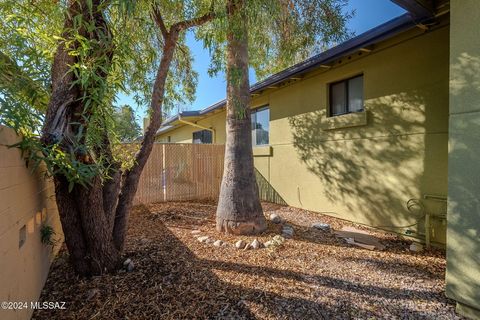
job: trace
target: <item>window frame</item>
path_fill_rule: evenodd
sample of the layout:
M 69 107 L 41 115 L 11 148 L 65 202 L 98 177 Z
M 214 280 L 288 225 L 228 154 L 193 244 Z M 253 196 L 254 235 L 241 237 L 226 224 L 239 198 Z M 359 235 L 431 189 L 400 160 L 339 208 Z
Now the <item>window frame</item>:
M 204 129 L 200 130 L 194 131 L 192 133 L 192 144 L 213 144 L 213 134 L 210 130 Z M 204 133 L 207 132 L 210 134 L 210 142 L 204 142 L 203 143 L 202 138 L 204 138 Z M 195 135 L 196 133 L 200 133 L 202 135 L 200 139 L 201 142 L 200 143 L 196 143 L 195 140 Z
M 328 116 L 331 117 L 340 116 L 348 114 L 356 113 L 360 113 L 365 111 L 364 100 L 364 74 L 362 73 L 351 77 L 345 78 L 341 80 L 329 83 L 328 86 Z M 362 79 L 362 109 L 353 111 L 350 110 L 349 97 L 349 81 L 361 77 Z M 332 93 L 333 92 L 332 87 L 333 86 L 340 83 L 344 83 L 345 89 L 344 97 L 345 101 L 345 112 L 341 113 L 333 114 L 333 108 L 332 104 L 333 100 Z
M 252 108 L 250 113 L 251 119 L 252 129 L 251 127 L 252 135 L 252 147 L 270 146 L 270 109 L 269 104 L 267 104 L 254 108 Z M 256 115 L 259 111 L 260 112 L 264 110 L 268 110 L 268 143 L 264 144 L 257 144 L 256 128 L 255 130 L 253 127 L 253 123 L 257 123 L 256 119 Z M 255 116 L 255 121 L 254 119 Z

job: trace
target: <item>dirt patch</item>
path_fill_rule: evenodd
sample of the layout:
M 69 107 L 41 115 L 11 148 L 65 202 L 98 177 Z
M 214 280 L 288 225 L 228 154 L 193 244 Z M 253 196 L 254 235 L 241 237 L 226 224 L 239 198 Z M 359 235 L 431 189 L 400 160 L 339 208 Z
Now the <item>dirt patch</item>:
M 125 258 L 131 258 L 136 268 L 130 273 L 122 271 L 88 279 L 78 279 L 66 261 L 65 250 L 55 261 L 41 297 L 41 301 L 65 301 L 67 310 L 37 310 L 32 319 L 367 319 L 460 319 L 454 312 L 453 301 L 446 299 L 444 292 L 445 260 L 444 253 L 438 249 L 422 253 L 408 252 L 408 242 L 378 231 L 373 234 L 387 247 L 384 251 L 371 251 L 351 246 L 331 233 L 313 229 L 311 223 L 319 221 L 328 223 L 336 230 L 353 224 L 334 218 L 303 210 L 264 203 L 265 213 L 277 212 L 294 228 L 294 235 L 280 247 L 246 251 L 234 249 L 234 242 L 241 239 L 251 242 L 255 237 L 233 237 L 216 233 L 214 226 L 215 203 L 160 203 L 136 208 L 131 212 Z M 193 229 L 199 229 L 205 235 L 228 242 L 230 246 L 220 247 L 200 242 L 191 234 Z M 269 223 L 268 233 L 256 238 L 263 243 L 281 231 L 281 226 Z

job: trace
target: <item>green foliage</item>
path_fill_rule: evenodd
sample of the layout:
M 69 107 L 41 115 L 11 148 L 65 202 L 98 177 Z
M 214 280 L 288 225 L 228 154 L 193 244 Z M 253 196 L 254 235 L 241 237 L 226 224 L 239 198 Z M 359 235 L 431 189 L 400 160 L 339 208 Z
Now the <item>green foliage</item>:
M 52 227 L 48 225 L 44 224 L 42 224 L 40 231 L 41 238 L 41 242 L 45 245 L 52 245 L 52 247 L 55 243 L 55 239 L 52 237 L 54 237 L 56 233 Z
M 115 113 L 114 117 L 115 121 L 115 132 L 122 143 L 123 142 L 131 142 L 137 138 L 141 135 L 141 128 L 136 121 L 134 111 L 131 106 L 127 105 L 115 108 Z
M 250 0 L 245 2 L 244 12 L 239 14 L 239 18 L 246 17 L 248 28 L 250 66 L 255 70 L 257 77 L 261 79 L 288 67 L 326 49 L 327 48 L 352 36 L 347 30 L 346 23 L 355 13 L 344 10 L 349 0 Z M 226 33 L 229 27 L 235 32 L 236 28 L 226 17 L 226 1 L 215 1 L 218 18 L 211 23 L 203 26 L 196 31 L 196 38 L 204 41 L 204 46 L 210 50 L 212 61 L 209 72 L 213 74 L 225 69 L 225 57 Z
M 100 6 L 106 25 L 94 25 L 91 18 L 94 14 L 91 0 L 87 2 L 90 12 L 73 16 L 73 25 L 66 28 L 65 21 L 69 1 L 32 0 L 2 0 L 0 6 L 0 123 L 14 128 L 24 138 L 18 145 L 33 164 L 33 169 L 44 161 L 50 174 L 64 175 L 70 183 L 70 190 L 76 184 L 87 186 L 93 176 L 100 175 L 108 179 L 112 164 L 105 152 L 110 144 L 114 146 L 127 137 L 116 129 L 127 126 L 116 121 L 114 106 L 118 93 L 133 94 L 138 105 L 144 108 L 150 103 L 152 88 L 163 50 L 163 39 L 151 16 L 153 6 L 159 7 L 167 28 L 180 21 L 194 18 L 214 10 L 216 19 L 198 29 L 195 34 L 212 53 L 211 74 L 225 68 L 225 49 L 227 29 L 239 33 L 234 23 L 226 18 L 226 1 L 200 0 L 125 0 L 103 1 Z M 301 60 L 335 42 L 347 37 L 345 22 L 351 16 L 341 12 L 347 0 L 249 0 L 238 18 L 247 19 L 249 43 L 250 63 L 261 78 Z M 51 93 L 52 79 L 51 68 L 59 44 L 64 44 L 69 57 L 74 57 L 69 73 L 74 76 L 72 85 L 83 94 L 75 104 L 83 106 L 81 110 L 75 110 L 75 122 L 70 123 L 73 134 L 47 146 L 40 143 L 39 139 Z M 167 80 L 163 108 L 167 109 L 193 100 L 198 76 L 192 68 L 192 55 L 185 43 L 186 36 L 184 31 L 179 37 L 177 47 Z M 132 166 L 131 157 L 127 157 L 127 166 Z M 128 128 L 135 131 L 139 128 Z
M 0 3 L 0 15 L 7 18 L 0 20 L 0 123 L 11 127 L 23 136 L 23 140 L 15 146 L 21 148 L 34 169 L 44 161 L 50 175 L 60 174 L 66 177 L 70 183 L 70 190 L 76 184 L 87 186 L 93 176 L 100 175 L 107 179 L 112 165 L 103 151 L 110 145 L 116 145 L 126 138 L 131 139 L 133 131 L 140 129 L 131 122 L 116 122 L 114 104 L 118 93 L 134 93 L 138 107 L 145 107 L 150 103 L 153 83 L 163 49 L 163 40 L 157 27 L 151 18 L 151 9 L 154 1 L 121 0 L 104 2 L 101 6 L 108 28 L 95 26 L 88 17 L 80 14 L 73 17 L 73 25 L 66 28 L 64 23 L 68 2 L 45 0 L 5 0 Z M 51 69 L 56 50 L 61 42 L 65 45 L 68 55 L 76 60 L 70 67 L 70 73 L 74 75 L 73 85 L 83 93 L 79 101 L 83 107 L 76 122 L 70 123 L 75 134 L 46 147 L 39 140 L 51 91 L 52 79 Z M 192 57 L 185 43 L 185 35 L 182 33 L 167 82 L 163 106 L 168 109 L 179 103 L 190 101 L 194 98 L 197 75 L 192 69 Z M 168 25 L 194 15 L 204 8 L 205 1 L 158 1 Z M 127 157 L 125 166 L 132 166 L 132 157 Z M 90 11 L 89 15 L 93 15 L 91 2 L 87 1 Z M 86 38 L 85 32 L 96 35 Z M 122 132 L 128 123 L 128 133 Z M 68 148 L 63 144 L 68 138 Z M 125 157 L 115 157 L 121 160 Z

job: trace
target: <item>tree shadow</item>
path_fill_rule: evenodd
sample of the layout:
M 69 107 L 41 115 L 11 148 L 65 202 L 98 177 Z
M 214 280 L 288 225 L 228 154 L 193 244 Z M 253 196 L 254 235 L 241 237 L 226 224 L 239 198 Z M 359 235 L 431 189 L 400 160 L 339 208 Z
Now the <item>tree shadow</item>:
M 446 184 L 446 175 L 439 170 L 446 161 L 446 124 L 442 116 L 449 110 L 435 110 L 430 106 L 439 100 L 431 90 L 419 91 L 413 90 L 370 99 L 365 102 L 368 122 L 366 126 L 325 130 L 326 110 L 318 110 L 294 116 L 288 118 L 293 138 L 293 145 L 300 160 L 321 181 L 319 191 L 328 202 L 325 207 L 328 214 L 363 222 L 375 227 L 402 232 L 409 229 L 421 238 L 424 233 L 423 226 L 423 214 L 419 212 L 409 212 L 405 206 L 410 199 L 418 199 L 424 204 L 423 194 L 428 190 L 441 190 Z M 437 128 L 445 128 L 445 132 L 440 131 L 436 132 Z M 441 116 L 434 116 L 434 112 L 440 112 Z M 444 236 L 439 235 L 437 240 L 441 241 Z M 423 205 L 431 210 L 428 203 Z M 439 228 L 436 222 L 434 228 Z

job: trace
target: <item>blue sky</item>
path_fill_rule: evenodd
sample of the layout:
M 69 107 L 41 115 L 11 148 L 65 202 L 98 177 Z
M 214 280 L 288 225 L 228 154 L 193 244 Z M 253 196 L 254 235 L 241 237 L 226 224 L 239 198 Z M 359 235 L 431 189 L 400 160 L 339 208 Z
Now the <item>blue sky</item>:
M 202 109 L 216 102 L 225 98 L 226 93 L 225 76 L 221 73 L 214 77 L 210 77 L 207 72 L 210 61 L 208 50 L 204 49 L 202 43 L 195 40 L 191 33 L 187 35 L 187 42 L 195 59 L 193 67 L 199 74 L 196 98 L 191 105 L 187 106 L 187 110 L 197 110 Z M 389 0 L 350 0 L 347 10 L 355 10 L 355 15 L 348 23 L 348 28 L 353 31 L 358 35 L 378 25 L 404 13 L 404 10 Z M 129 104 L 135 108 L 135 102 L 129 97 L 122 94 L 118 96 L 117 105 Z M 145 113 L 145 109 L 136 107 L 136 111 L 139 124 Z M 250 79 L 251 84 L 255 83 L 255 77 L 251 72 Z M 171 111 L 176 114 L 176 109 Z

